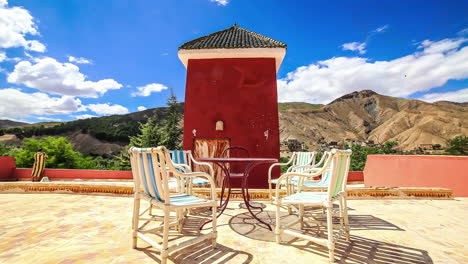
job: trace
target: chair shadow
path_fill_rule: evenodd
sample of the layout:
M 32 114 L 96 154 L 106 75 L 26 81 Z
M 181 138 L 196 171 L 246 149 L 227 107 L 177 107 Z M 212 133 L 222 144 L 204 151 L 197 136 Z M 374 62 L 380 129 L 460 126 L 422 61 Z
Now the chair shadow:
M 251 263 L 253 259 L 253 255 L 247 252 L 231 248 L 218 243 L 216 249 L 212 249 L 211 240 L 206 240 L 187 247 L 170 253 L 168 258 L 175 263 L 194 264 L 202 263 L 206 264 L 215 263 L 225 263 L 233 261 L 236 263 Z M 202 230 L 199 229 L 202 223 L 211 218 L 211 211 L 206 209 L 200 208 L 202 209 L 193 209 L 184 222 L 182 234 L 173 233 L 169 238 L 169 245 L 179 242 L 185 239 L 198 236 L 204 233 L 203 231 L 211 231 L 211 224 L 208 224 L 209 228 Z M 151 246 L 136 249 L 141 251 L 157 262 L 161 263 L 160 253 Z M 162 238 L 161 234 L 152 234 L 152 236 Z
M 369 263 L 382 264 L 386 263 L 405 264 L 433 264 L 433 262 L 427 251 L 420 249 L 384 242 L 358 236 L 352 235 L 350 237 L 350 241 L 348 242 L 343 239 L 338 240 L 335 245 L 335 255 L 336 263 L 354 263 L 365 264 Z M 315 254 L 324 257 L 324 259 L 328 258 L 328 249 L 327 247 L 310 242 L 304 245 L 295 245 L 294 242 L 298 241 L 298 238 L 283 244 L 297 248 L 303 251 Z
M 427 251 L 423 250 L 375 240 L 354 235 L 351 236 L 349 243 L 343 239 L 338 240 L 336 244 L 335 256 L 339 263 L 388 263 L 407 264 L 411 263 L 420 264 L 425 263 L 429 264 L 433 263 Z M 274 233 L 270 231 L 260 224 L 247 213 L 242 213 L 232 217 L 229 222 L 231 229 L 241 235 L 253 239 L 272 242 L 275 241 Z M 403 231 L 405 230 L 389 222 L 371 215 L 350 215 L 349 218 L 351 230 L 351 234 L 353 230 L 384 230 Z M 311 242 L 306 242 L 295 237 L 283 234 L 282 236 L 283 245 L 292 246 L 301 250 L 328 258 L 328 248 Z M 326 238 L 326 228 L 321 226 L 311 225 L 305 224 L 304 229 L 301 230 L 303 233 L 318 237 Z M 257 216 L 268 223 L 275 225 L 275 212 L 271 211 L 257 212 Z M 285 223 L 297 219 L 297 216 L 290 215 L 286 212 L 281 212 L 281 221 Z M 298 225 L 291 228 L 299 230 Z

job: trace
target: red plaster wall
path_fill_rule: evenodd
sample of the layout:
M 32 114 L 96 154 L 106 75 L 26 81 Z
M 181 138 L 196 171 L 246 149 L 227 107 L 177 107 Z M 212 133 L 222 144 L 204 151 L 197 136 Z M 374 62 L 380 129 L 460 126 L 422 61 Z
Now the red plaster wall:
M 64 169 L 45 169 L 44 176 L 48 177 L 52 180 L 57 179 L 57 180 L 76 179 L 80 179 L 89 180 L 93 179 L 102 180 L 111 179 L 126 180 L 133 180 L 132 171 L 117 171 L 95 170 L 86 170 Z M 31 180 L 31 175 L 32 169 L 26 168 L 18 168 L 15 170 L 14 177 L 15 179 L 24 180 Z
M 221 139 L 231 139 L 231 146 L 241 146 L 247 149 L 252 157 L 279 158 L 279 129 L 275 58 L 226 58 L 224 59 L 207 59 L 189 60 L 187 70 L 187 76 L 185 100 L 184 129 L 183 149 L 192 150 L 194 138 Z M 267 172 L 269 165 L 260 165 L 252 171 L 249 180 L 249 186 L 255 188 L 267 188 Z M 221 119 L 224 123 L 224 131 L 215 131 L 215 123 Z M 278 177 L 280 171 L 276 169 L 274 177 Z M 196 136 L 191 132 L 196 128 Z M 268 137 L 265 136 L 264 132 L 268 130 Z
M 0 180 L 5 181 L 13 181 L 17 179 L 14 176 L 14 174 L 16 166 L 15 162 L 14 157 L 10 156 L 0 156 Z
M 452 189 L 455 197 L 468 197 L 468 157 L 453 156 L 403 155 L 369 155 L 366 164 L 364 172 L 364 181 L 366 187 L 422 187 L 445 188 Z

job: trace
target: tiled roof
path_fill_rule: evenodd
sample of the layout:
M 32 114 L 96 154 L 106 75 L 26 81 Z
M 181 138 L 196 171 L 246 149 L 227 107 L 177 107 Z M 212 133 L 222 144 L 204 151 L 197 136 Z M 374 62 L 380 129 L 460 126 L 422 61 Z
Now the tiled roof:
M 288 46 L 281 42 L 248 30 L 240 27 L 235 24 L 233 26 L 221 31 L 216 32 L 193 40 L 185 43 L 179 47 L 179 50 L 202 49 L 213 49 L 224 48 L 231 49 L 238 48 L 285 48 Z

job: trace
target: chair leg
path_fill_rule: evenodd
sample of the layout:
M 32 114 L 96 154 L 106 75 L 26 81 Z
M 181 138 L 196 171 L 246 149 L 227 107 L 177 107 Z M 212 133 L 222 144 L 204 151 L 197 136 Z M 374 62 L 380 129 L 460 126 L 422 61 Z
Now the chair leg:
M 348 215 L 348 210 L 346 196 L 345 196 L 341 199 L 343 199 L 343 216 L 345 228 L 345 233 L 346 241 L 349 241 L 350 237 L 350 229 Z
M 334 254 L 335 244 L 333 238 L 333 230 L 332 213 L 333 205 L 331 204 L 329 205 L 328 205 L 326 209 L 327 217 L 327 225 L 328 241 L 327 245 L 329 252 L 329 262 L 332 263 L 334 262 Z
M 299 206 L 299 211 L 300 225 L 300 229 L 303 229 L 304 223 L 304 219 L 303 221 L 304 215 L 304 206 L 305 205 L 301 204 Z
M 161 253 L 161 264 L 165 264 L 167 263 L 168 253 L 168 242 L 169 232 L 170 224 L 169 226 L 170 220 L 170 211 L 165 209 L 164 212 L 164 218 L 163 235 L 163 239 Z
M 217 211 L 217 205 L 215 204 L 212 208 L 212 230 L 213 234 L 212 243 L 212 247 L 214 250 L 217 246 Z
M 137 246 L 137 233 L 139 221 L 140 201 L 140 199 L 139 194 L 135 194 L 134 197 L 134 205 L 132 227 L 133 230 L 132 235 L 132 248 L 136 248 Z
M 280 220 L 280 202 L 281 201 L 277 200 L 276 207 L 276 220 L 275 233 L 276 241 L 278 244 L 281 243 L 280 234 L 280 225 L 281 227 Z
M 270 204 L 273 204 L 273 200 L 272 189 L 272 185 L 271 181 L 268 181 L 269 185 L 269 198 Z

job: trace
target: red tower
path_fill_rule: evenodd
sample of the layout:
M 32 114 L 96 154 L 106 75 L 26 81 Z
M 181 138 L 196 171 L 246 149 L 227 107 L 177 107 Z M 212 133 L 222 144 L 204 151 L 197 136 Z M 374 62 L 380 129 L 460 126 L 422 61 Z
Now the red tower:
M 280 42 L 234 25 L 229 28 L 188 42 L 179 47 L 178 56 L 187 69 L 185 103 L 183 148 L 193 151 L 195 157 L 210 157 L 219 156 L 224 149 L 230 146 L 240 146 L 246 148 L 252 157 L 279 158 L 279 129 L 276 73 L 280 66 L 286 52 L 286 44 Z M 261 165 L 254 169 L 249 177 L 249 186 L 256 188 L 267 188 L 267 173 L 268 165 Z M 279 171 L 276 171 L 274 177 L 278 176 Z

